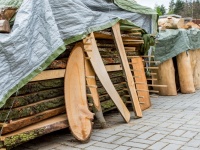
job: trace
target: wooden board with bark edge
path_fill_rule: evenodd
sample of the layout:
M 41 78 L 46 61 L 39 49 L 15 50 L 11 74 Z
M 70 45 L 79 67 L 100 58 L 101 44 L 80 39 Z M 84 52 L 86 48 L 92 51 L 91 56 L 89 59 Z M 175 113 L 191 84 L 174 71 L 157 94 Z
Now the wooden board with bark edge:
M 69 127 L 68 124 L 66 114 L 62 114 L 64 115 L 61 115 L 51 118 L 45 120 L 34 124 L 21 129 L 11 133 L 4 135 L 0 136 L 0 141 L 4 142 L 3 143 L 3 147 L 9 147 L 14 146 L 20 144 L 21 144 L 30 140 L 34 139 L 38 137 L 52 132 L 55 131 L 63 129 Z
M 20 119 L 12 121 L 9 123 L 7 123 L 3 126 L 2 135 L 12 132 L 27 126 L 41 121 L 54 116 L 59 115 L 65 112 L 65 106 L 61 106 L 61 107 L 53 109 L 48 110 L 37 114 L 32 116 L 27 117 Z
M 90 35 L 83 40 L 84 45 L 84 49 L 85 49 L 91 63 L 93 67 L 95 72 L 102 84 L 113 101 L 121 114 L 125 121 L 128 122 L 130 121 L 130 113 L 129 111 L 123 102 L 121 98 L 117 92 L 109 77 L 108 72 L 107 72 L 102 60 L 102 59 L 98 50 L 97 44 L 96 43 L 95 38 L 93 33 L 90 34 Z
M 66 65 L 66 70 L 64 80 L 64 87 L 65 99 L 66 109 L 69 125 L 72 133 L 75 138 L 80 141 L 84 142 L 88 140 L 90 138 L 92 130 L 92 125 L 91 120 L 93 119 L 93 115 L 94 114 L 89 111 L 87 99 L 86 94 L 85 67 L 84 62 L 85 64 L 85 59 L 84 52 L 81 46 L 77 44 L 73 49 L 68 60 L 67 67 Z
M 118 23 L 113 26 L 112 25 L 112 30 L 116 47 L 119 52 L 120 57 L 121 57 L 122 64 L 127 81 L 129 90 L 130 96 L 131 99 L 133 104 L 133 108 L 137 117 L 142 117 L 142 111 L 139 102 L 135 87 L 135 85 L 131 71 L 128 61 L 124 46 L 121 35 L 120 30 L 120 24 Z
M 146 77 L 144 67 L 143 61 L 142 57 L 131 58 L 133 69 L 136 70 L 141 70 L 141 72 L 137 71 L 134 72 L 134 76 L 139 76 L 139 78 L 135 78 L 135 82 L 138 83 L 146 83 L 144 84 L 136 84 L 136 87 L 137 89 L 148 90 L 147 80 Z M 144 110 L 150 107 L 151 105 L 149 92 L 141 91 L 137 91 L 138 95 L 138 97 L 144 97 L 139 99 L 140 103 L 141 109 Z

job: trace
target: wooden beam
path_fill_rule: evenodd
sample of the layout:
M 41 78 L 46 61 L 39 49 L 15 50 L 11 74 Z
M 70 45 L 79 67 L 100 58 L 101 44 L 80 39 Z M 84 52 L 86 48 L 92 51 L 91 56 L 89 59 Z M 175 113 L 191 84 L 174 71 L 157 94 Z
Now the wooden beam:
M 48 80 L 50 79 L 63 78 L 65 73 L 65 69 L 60 69 L 58 70 L 50 70 L 44 71 L 39 74 L 30 81 L 33 81 Z
M 142 117 L 142 112 L 137 95 L 134 82 L 130 68 L 128 63 L 127 56 L 125 52 L 125 50 L 121 36 L 120 29 L 120 24 L 118 23 L 113 26 L 112 27 L 113 35 L 118 52 L 119 50 L 119 55 L 120 55 L 123 67 L 126 77 L 128 85 L 130 96 L 131 94 L 131 99 L 133 103 L 133 108 L 135 112 L 135 115 L 138 117 Z

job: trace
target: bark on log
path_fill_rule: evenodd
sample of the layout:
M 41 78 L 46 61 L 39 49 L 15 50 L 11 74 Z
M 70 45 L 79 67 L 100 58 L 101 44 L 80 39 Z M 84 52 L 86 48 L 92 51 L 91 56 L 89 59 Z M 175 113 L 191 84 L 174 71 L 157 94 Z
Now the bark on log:
M 67 64 L 67 59 L 62 59 L 64 60 L 54 60 L 46 69 L 46 70 L 51 69 L 65 69 Z
M 14 108 L 27 105 L 35 102 L 42 101 L 40 100 L 48 99 L 64 95 L 64 88 L 62 87 L 60 88 L 50 89 L 48 90 L 40 91 L 25 95 L 21 96 L 11 97 L 7 100 L 6 104 L 0 109 L 7 109 L 11 107 L 13 103 L 13 108 Z
M 66 106 L 61 106 L 61 107 L 53 109 L 48 110 L 38 114 L 34 115 L 30 117 L 23 118 L 18 120 L 12 121 L 9 123 L 4 126 L 6 127 L 3 127 L 2 131 L 2 135 L 15 131 L 32 124 L 39 122 L 48 118 L 62 114 L 66 112 L 65 107 Z
M 26 94 L 40 91 L 50 89 L 61 87 L 64 87 L 64 79 L 51 79 L 53 80 L 38 81 L 34 82 L 30 82 L 20 89 L 19 88 L 18 95 L 22 95 Z M 15 96 L 17 94 L 14 94 L 11 96 Z
M 200 49 L 196 49 L 198 50 L 191 50 L 189 51 L 190 55 L 191 65 L 193 72 L 193 77 L 195 89 L 200 89 Z
M 127 83 L 120 83 L 118 84 L 114 84 L 115 89 L 118 91 L 118 90 L 122 90 L 127 87 L 126 84 Z M 101 95 L 107 94 L 107 93 L 104 87 L 99 88 L 97 89 L 100 96 Z
M 3 141 L 3 146 L 6 147 L 13 147 L 28 141 L 34 139 L 38 137 L 52 132 L 55 131 L 69 127 L 68 126 L 66 114 L 62 115 L 61 115 L 48 119 L 35 124 L 24 128 L 9 134 L 2 136 L 1 137 L 1 141 Z
M 160 85 L 167 85 L 167 86 L 165 89 L 164 87 L 154 88 L 155 90 L 159 90 L 159 95 L 168 96 L 178 95 L 177 94 L 177 92 L 175 78 L 175 72 L 174 65 L 172 59 L 170 59 L 160 64 L 159 67 L 157 74 L 158 81 L 157 79 L 157 81 L 153 81 L 153 84 L 157 84 L 156 83 Z M 157 78 L 155 77 L 153 76 L 153 78 Z
M 39 102 L 24 106 L 12 109 L 7 119 L 7 114 L 8 114 L 10 110 L 1 110 L 0 113 L 0 121 L 2 122 L 6 121 L 13 120 L 29 116 L 37 114 L 50 109 L 56 108 L 60 106 L 64 106 L 64 98 L 65 97 L 62 96 L 58 97 L 41 101 Z
M 125 80 L 124 77 L 117 77 L 115 78 L 111 78 L 112 83 L 115 84 L 121 83 L 126 81 Z M 102 85 L 100 81 L 98 80 L 97 79 L 96 83 L 98 87 L 98 88 L 102 87 Z
M 194 83 L 193 79 L 191 63 L 190 58 L 190 56 L 189 52 L 183 52 L 176 57 L 177 59 L 178 71 L 180 84 L 181 92 L 185 94 L 190 93 L 194 93 L 195 91 Z
M 166 27 L 168 29 L 174 29 L 183 28 L 184 26 L 184 19 L 183 18 L 179 18 L 169 17 L 167 18 L 160 18 L 158 21 L 159 28 L 160 27 Z

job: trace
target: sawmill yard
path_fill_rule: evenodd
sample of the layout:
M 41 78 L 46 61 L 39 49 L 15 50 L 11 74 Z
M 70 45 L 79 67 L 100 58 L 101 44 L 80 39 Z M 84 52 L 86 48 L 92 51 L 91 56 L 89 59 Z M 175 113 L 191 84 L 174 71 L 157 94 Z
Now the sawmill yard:
M 152 107 L 148 109 L 143 112 L 144 116 L 140 119 L 136 119 L 132 118 L 130 123 L 124 123 L 124 121 L 120 114 L 116 111 L 111 113 L 106 114 L 106 120 L 110 126 L 105 129 L 94 129 L 89 143 L 85 144 L 76 141 L 70 133 L 67 134 L 66 130 L 63 130 L 52 133 L 28 142 L 14 149 L 17 150 L 77 150 L 85 149 L 92 150 L 106 150 L 110 149 L 121 150 L 138 150 L 145 149 L 150 150 L 152 149 L 157 150 L 161 149 L 168 150 L 174 150 L 178 149 L 185 150 L 196 150 L 200 149 L 200 104 L 199 99 L 200 95 L 200 91 L 196 91 L 196 93 L 190 94 L 178 94 L 178 96 L 160 96 L 157 98 L 151 98 L 152 103 Z

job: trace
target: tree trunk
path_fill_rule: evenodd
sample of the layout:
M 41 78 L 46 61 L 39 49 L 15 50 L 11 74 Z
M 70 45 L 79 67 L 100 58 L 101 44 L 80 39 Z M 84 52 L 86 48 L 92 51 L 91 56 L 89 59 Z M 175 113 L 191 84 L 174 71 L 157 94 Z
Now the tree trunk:
M 176 57 L 177 59 L 178 71 L 180 84 L 181 92 L 185 94 L 190 93 L 194 93 L 195 91 L 194 82 L 192 72 L 192 68 L 190 58 L 189 52 L 183 52 Z
M 198 50 L 191 50 L 189 51 L 190 55 L 191 65 L 193 73 L 193 77 L 195 89 L 200 89 L 200 49 L 196 49 Z
M 155 88 L 155 90 L 159 90 L 159 95 L 166 96 L 173 96 L 177 95 L 177 92 L 175 78 L 175 72 L 174 65 L 172 59 L 170 59 L 160 64 L 159 67 L 157 76 L 158 80 L 157 83 L 160 85 L 167 85 L 167 87 L 165 88 L 163 87 Z M 155 85 L 155 82 L 154 83 Z

